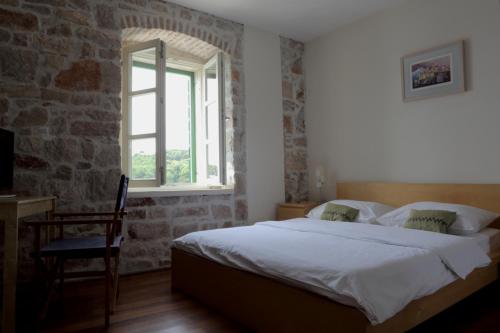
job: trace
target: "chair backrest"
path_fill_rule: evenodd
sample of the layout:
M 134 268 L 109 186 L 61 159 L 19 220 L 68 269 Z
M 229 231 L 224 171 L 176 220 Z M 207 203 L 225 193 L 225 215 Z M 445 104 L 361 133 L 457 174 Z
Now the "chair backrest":
M 121 175 L 119 186 L 116 203 L 115 209 L 115 213 L 123 213 L 125 209 L 126 205 L 128 188 L 129 180 L 129 178 L 124 175 Z

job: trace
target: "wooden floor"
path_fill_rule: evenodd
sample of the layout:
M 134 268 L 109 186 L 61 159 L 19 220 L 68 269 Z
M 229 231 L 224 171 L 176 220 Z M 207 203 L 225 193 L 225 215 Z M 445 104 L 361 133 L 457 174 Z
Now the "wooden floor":
M 124 277 L 121 281 L 121 293 L 116 311 L 111 320 L 112 324 L 108 332 L 236 332 L 246 332 L 246 330 L 201 304 L 179 293 L 172 293 L 170 289 L 170 270 Z M 47 318 L 41 325 L 40 332 L 103 332 L 102 284 L 98 280 L 66 284 L 64 306 L 64 315 L 55 303 Z M 443 331 L 464 333 L 475 332 L 500 332 L 500 286 L 494 284 L 413 330 L 412 333 Z M 33 319 L 26 317 L 19 320 L 18 331 L 28 333 Z

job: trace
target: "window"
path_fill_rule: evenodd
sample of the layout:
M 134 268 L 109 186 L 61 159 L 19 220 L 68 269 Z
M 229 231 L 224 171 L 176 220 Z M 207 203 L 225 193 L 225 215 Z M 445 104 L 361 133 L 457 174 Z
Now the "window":
M 223 94 L 222 56 L 218 53 L 206 63 L 193 62 L 190 58 L 183 59 L 176 55 L 175 59 L 166 57 L 169 51 L 161 40 L 154 40 L 129 47 L 124 49 L 123 80 L 122 164 L 125 172 L 130 177 L 132 186 L 139 187 L 197 185 L 225 185 L 225 163 Z

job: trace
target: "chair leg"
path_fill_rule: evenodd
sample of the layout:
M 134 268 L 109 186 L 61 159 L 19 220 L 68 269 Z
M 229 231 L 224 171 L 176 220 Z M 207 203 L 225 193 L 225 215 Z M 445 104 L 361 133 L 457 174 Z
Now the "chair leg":
M 59 290 L 61 302 L 63 301 L 64 297 L 64 259 L 62 258 L 60 259 L 59 268 Z
M 118 296 L 119 280 L 119 253 L 115 258 L 115 263 L 113 281 L 113 296 L 112 301 L 111 312 L 114 313 Z
M 56 287 L 56 283 L 58 276 L 58 266 L 59 260 L 55 261 L 55 266 L 50 267 L 50 261 L 54 262 L 53 258 L 49 258 L 53 260 L 46 259 L 45 264 L 43 259 L 40 259 L 41 269 L 40 269 L 44 287 L 45 291 L 44 299 L 39 312 L 38 316 L 38 320 L 43 320 L 46 316 L 48 312 L 50 303 L 54 300 L 54 296 Z
M 104 302 L 105 306 L 104 311 L 105 320 L 104 323 L 104 327 L 107 328 L 109 327 L 109 323 L 110 309 L 109 290 L 109 286 L 111 283 L 110 274 L 111 276 L 111 270 L 109 266 L 109 258 L 107 258 L 106 260 L 105 258 L 106 272 L 106 279 L 104 291 L 105 293 L 104 298 L 105 296 Z

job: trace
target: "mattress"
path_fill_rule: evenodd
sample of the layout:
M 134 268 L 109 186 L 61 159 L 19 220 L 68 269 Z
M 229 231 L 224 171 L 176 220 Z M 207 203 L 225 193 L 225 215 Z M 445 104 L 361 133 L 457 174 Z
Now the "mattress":
M 311 291 L 343 304 L 359 308 L 373 324 L 381 323 L 396 314 L 412 301 L 435 292 L 458 278 L 464 278 L 476 268 L 488 265 L 491 261 L 487 254 L 488 242 L 498 234 L 487 230 L 477 237 L 465 237 L 401 228 L 388 227 L 366 224 L 322 221 L 302 218 L 280 222 L 261 222 L 253 226 L 195 232 L 174 240 L 174 247 L 203 257 L 222 264 L 279 280 L 285 283 Z

